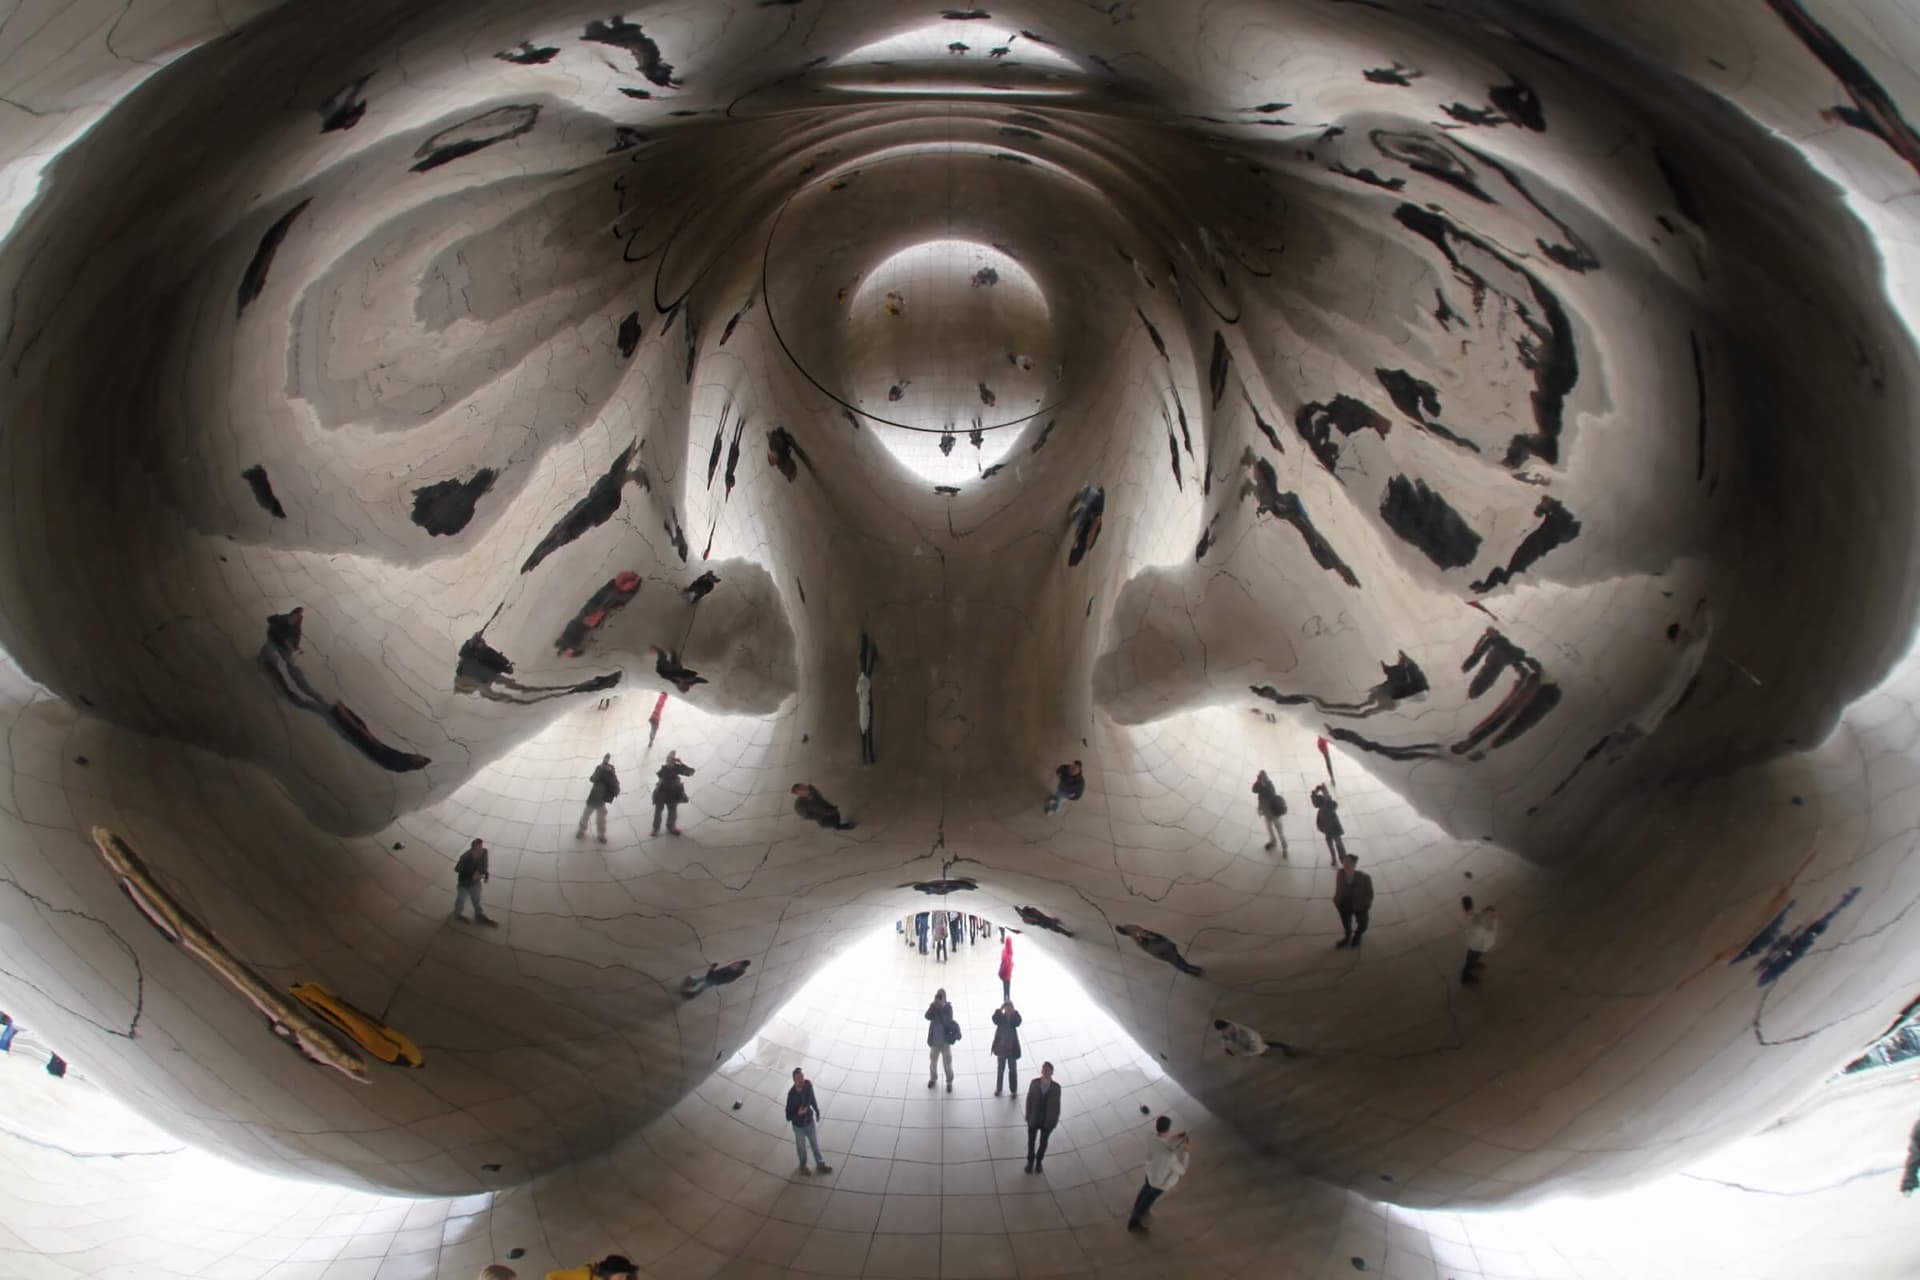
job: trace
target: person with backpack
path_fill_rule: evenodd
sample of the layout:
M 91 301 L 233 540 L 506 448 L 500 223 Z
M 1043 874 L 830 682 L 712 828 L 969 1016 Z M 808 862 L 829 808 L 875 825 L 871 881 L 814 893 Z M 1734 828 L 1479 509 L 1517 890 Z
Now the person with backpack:
M 680 836 L 677 824 L 677 808 L 689 799 L 682 778 L 694 775 L 695 770 L 680 760 L 675 752 L 670 751 L 665 762 L 657 772 L 657 783 L 652 793 L 653 815 L 651 835 L 656 836 L 660 834 L 661 819 L 664 811 L 669 835 Z
M 471 901 L 474 923 L 489 926 L 497 926 L 498 922 L 484 913 L 481 892 L 482 884 L 490 879 L 488 850 L 482 839 L 475 838 L 456 862 L 456 896 L 453 918 L 457 920 L 464 919 L 461 910 L 463 901 Z
M 1018 1030 L 1023 1020 L 1009 998 L 991 1017 L 995 1030 L 990 1052 L 996 1059 L 996 1086 L 993 1095 L 1001 1097 L 1003 1084 L 1007 1094 L 1018 1096 L 1018 1061 L 1021 1055 L 1021 1047 Z
M 1287 813 L 1286 801 L 1278 793 L 1266 770 L 1259 770 L 1251 790 L 1257 796 L 1257 808 L 1269 837 L 1264 849 L 1274 851 L 1277 842 L 1284 858 L 1288 856 L 1286 839 L 1280 819 Z
M 946 1078 L 946 1091 L 951 1093 L 953 1086 L 952 1045 L 961 1039 L 961 1030 L 955 1018 L 945 990 L 940 988 L 924 1014 L 928 1023 L 927 1042 L 929 1049 L 929 1090 L 935 1087 L 938 1067 L 944 1062 Z
M 590 777 L 590 791 L 576 830 L 576 839 L 584 839 L 589 817 L 595 818 L 597 825 L 597 841 L 606 844 L 606 807 L 620 793 L 620 783 L 609 753 L 594 770 Z

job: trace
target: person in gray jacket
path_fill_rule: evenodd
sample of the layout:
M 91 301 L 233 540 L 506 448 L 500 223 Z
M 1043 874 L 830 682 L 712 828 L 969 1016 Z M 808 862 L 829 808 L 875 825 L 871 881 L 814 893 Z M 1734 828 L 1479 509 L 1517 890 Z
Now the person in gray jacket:
M 1054 1068 L 1052 1062 L 1043 1062 L 1040 1076 L 1031 1082 L 1025 1105 L 1028 1156 L 1025 1172 L 1030 1173 L 1043 1173 L 1043 1162 L 1050 1135 L 1059 1122 L 1062 1089 L 1053 1079 Z
M 927 1042 L 929 1049 L 929 1089 L 935 1088 L 937 1067 L 944 1062 L 947 1092 L 952 1092 L 954 1078 L 951 1047 L 960 1037 L 960 1030 L 945 990 L 940 988 L 924 1014 L 928 1023 Z
M 1017 1095 L 1018 1088 L 1017 1073 L 1021 1049 L 1018 1031 L 1023 1019 L 1008 999 L 992 1016 L 995 1032 L 990 1051 L 996 1059 L 996 1078 L 995 1097 L 1001 1096 L 1003 1080 L 1006 1092 L 1011 1095 Z

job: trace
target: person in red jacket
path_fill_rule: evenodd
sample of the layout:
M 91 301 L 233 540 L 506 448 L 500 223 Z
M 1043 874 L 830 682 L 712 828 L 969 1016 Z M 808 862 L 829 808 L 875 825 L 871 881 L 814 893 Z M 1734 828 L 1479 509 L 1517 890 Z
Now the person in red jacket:
M 1003 986 L 1003 1000 L 1010 1002 L 1010 985 L 1013 968 L 1012 940 L 1010 936 L 1004 938 L 998 973 Z

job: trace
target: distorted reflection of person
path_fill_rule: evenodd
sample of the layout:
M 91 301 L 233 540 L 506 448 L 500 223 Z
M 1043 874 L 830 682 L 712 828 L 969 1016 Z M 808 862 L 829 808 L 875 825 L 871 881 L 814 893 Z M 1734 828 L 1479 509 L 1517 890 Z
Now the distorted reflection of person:
M 740 959 L 724 965 L 710 964 L 705 973 L 686 976 L 682 983 L 680 992 L 684 998 L 692 999 L 708 989 L 730 984 L 745 974 L 751 963 L 751 959 Z
M 617 772 L 608 753 L 589 777 L 590 788 L 588 797 L 576 830 L 576 839 L 584 839 L 590 816 L 597 821 L 597 842 L 607 843 L 606 830 L 607 806 L 621 793 Z
M 822 827 L 840 830 L 852 830 L 856 824 L 843 819 L 839 809 L 809 782 L 797 782 L 789 790 L 794 797 L 793 808 L 797 815 Z
M 1075 532 L 1068 558 L 1068 567 L 1076 567 L 1097 542 L 1101 531 L 1105 502 L 1105 495 L 1103 486 L 1088 484 L 1078 491 L 1070 504 L 1069 525 Z
M 1196 977 L 1203 976 L 1204 970 L 1185 959 L 1174 942 L 1165 936 L 1138 925 L 1127 924 L 1114 927 L 1116 932 L 1133 939 L 1141 950 L 1156 959 L 1173 966 L 1183 973 Z
M 709 682 L 694 670 L 681 665 L 676 653 L 656 646 L 648 646 L 656 656 L 655 671 L 658 676 L 672 684 L 685 697 L 695 685 Z

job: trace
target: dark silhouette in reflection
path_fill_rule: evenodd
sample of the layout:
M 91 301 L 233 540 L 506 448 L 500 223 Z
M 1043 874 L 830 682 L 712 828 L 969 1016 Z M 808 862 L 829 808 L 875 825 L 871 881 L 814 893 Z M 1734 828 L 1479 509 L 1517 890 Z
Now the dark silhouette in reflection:
M 768 463 L 773 466 L 791 483 L 797 478 L 796 460 L 806 465 L 810 472 L 813 468 L 811 461 L 784 426 L 777 426 L 768 433 Z
M 1460 668 L 1464 672 L 1480 667 L 1469 685 L 1469 697 L 1477 699 L 1487 691 L 1502 672 L 1510 668 L 1516 672 L 1517 681 L 1502 701 L 1459 742 L 1450 747 L 1454 754 L 1468 754 L 1477 761 L 1484 754 L 1478 748 L 1491 737 L 1490 750 L 1505 746 L 1534 726 L 1560 702 L 1562 695 L 1557 685 L 1545 679 L 1543 668 L 1537 661 L 1491 626 L 1484 633 Z
M 274 492 L 269 478 L 264 466 L 257 464 L 240 473 L 246 481 L 257 504 L 264 510 L 278 519 L 286 519 L 286 512 Z
M 794 796 L 793 807 L 797 815 L 824 828 L 840 830 L 852 830 L 856 824 L 843 819 L 839 809 L 816 788 L 809 783 L 799 782 L 790 787 L 790 793 Z
M 1180 953 L 1175 943 L 1165 936 L 1137 925 L 1123 924 L 1114 928 L 1117 933 L 1133 939 L 1142 950 L 1155 959 L 1171 965 L 1183 973 L 1197 977 L 1203 976 L 1205 970 L 1188 962 Z
M 467 480 L 450 479 L 415 489 L 411 520 L 433 536 L 451 536 L 462 531 L 473 518 L 478 500 L 490 490 L 498 475 L 492 468 L 480 468 Z
M 1057 917 L 1048 914 L 1034 906 L 1016 906 L 1017 913 L 1024 922 L 1034 927 L 1044 929 L 1069 937 L 1075 936 L 1071 930 Z
M 477 696 L 494 701 L 519 705 L 528 705 L 577 693 L 595 692 L 615 687 L 620 681 L 621 673 L 617 671 L 573 684 L 557 686 L 527 685 L 511 678 L 516 665 L 484 640 L 484 630 L 471 635 L 460 647 L 455 674 L 455 690 L 460 693 Z
M 751 963 L 751 959 L 740 959 L 724 965 L 710 965 L 704 974 L 689 975 L 681 984 L 681 995 L 687 999 L 692 999 L 709 989 L 730 984 L 745 974 Z
M 909 883 L 901 886 L 930 895 L 940 896 L 960 891 L 976 890 L 979 886 L 974 879 L 967 877 L 959 877 Z
M 1076 567 L 1097 542 L 1100 534 L 1105 502 L 1105 495 L 1103 486 L 1089 484 L 1078 491 L 1070 505 L 1069 524 L 1074 530 L 1074 538 L 1067 562 L 1070 567 Z
M 1506 566 L 1494 568 L 1485 578 L 1472 584 L 1472 591 L 1484 593 L 1504 584 L 1517 574 L 1525 571 L 1552 550 L 1572 540 L 1581 531 L 1581 524 L 1561 502 L 1550 496 L 1545 496 L 1537 503 L 1534 514 L 1542 520 L 1517 546 Z
M 683 599 L 689 604 L 696 604 L 714 590 L 721 580 L 718 574 L 711 571 L 705 571 L 682 590 Z
M 680 760 L 676 752 L 670 751 L 664 763 L 656 772 L 656 785 L 651 795 L 653 810 L 651 836 L 659 836 L 663 814 L 670 835 L 681 835 L 677 825 L 677 808 L 689 800 L 683 779 L 694 775 L 695 770 Z
M 635 598 L 642 584 L 639 573 L 623 570 L 601 586 L 568 623 L 554 645 L 559 656 L 580 657 L 589 645 L 592 632 L 614 613 L 623 608 Z
M 862 763 L 869 765 L 876 763 L 876 756 L 873 732 L 872 675 L 877 668 L 878 648 L 863 629 L 860 636 L 859 666 L 856 681 L 857 719 L 860 733 Z
M 417 771 L 431 762 L 429 757 L 390 746 L 371 732 L 361 717 L 342 703 L 324 698 L 314 687 L 293 658 L 300 648 L 304 609 L 298 606 L 286 614 L 269 616 L 266 641 L 259 654 L 259 665 L 281 694 L 296 708 L 324 717 L 330 727 L 374 763 L 392 772 Z
M 1241 501 L 1250 495 L 1255 497 L 1258 512 L 1272 515 L 1292 525 L 1301 536 L 1314 560 L 1323 568 L 1335 573 L 1351 587 L 1360 587 L 1356 576 L 1315 527 L 1295 493 L 1278 491 L 1276 471 L 1265 458 L 1255 458 L 1248 449 L 1242 464 L 1251 463 L 1254 475 L 1242 484 Z
M 631 463 L 637 448 L 637 440 L 617 455 L 607 472 L 596 480 L 585 497 L 579 500 L 552 528 L 521 566 L 521 574 L 529 572 L 554 552 L 610 519 L 620 507 L 624 486 L 632 479 L 647 487 L 648 483 L 644 469 Z
M 683 695 L 688 694 L 693 686 L 709 682 L 695 671 L 680 665 L 676 655 L 657 646 L 650 646 L 650 650 L 656 655 L 655 672 L 663 679 L 674 685 Z

